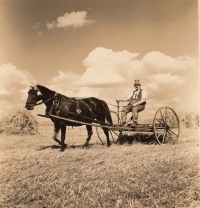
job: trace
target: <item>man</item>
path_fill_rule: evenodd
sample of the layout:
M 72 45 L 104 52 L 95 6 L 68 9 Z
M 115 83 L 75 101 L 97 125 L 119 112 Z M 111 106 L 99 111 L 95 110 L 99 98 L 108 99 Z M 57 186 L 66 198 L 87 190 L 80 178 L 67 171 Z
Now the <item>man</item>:
M 121 126 L 124 126 L 126 123 L 127 113 L 131 112 L 132 110 L 133 121 L 133 125 L 132 123 L 131 127 L 136 127 L 137 125 L 138 116 L 138 112 L 144 111 L 146 102 L 147 95 L 146 91 L 143 89 L 141 89 L 141 85 L 139 81 L 140 80 L 135 80 L 135 81 L 134 85 L 135 89 L 132 94 L 128 97 L 128 100 L 119 100 L 122 101 L 129 101 L 128 105 L 122 108 L 121 117 L 121 121 L 123 122 L 119 125 Z

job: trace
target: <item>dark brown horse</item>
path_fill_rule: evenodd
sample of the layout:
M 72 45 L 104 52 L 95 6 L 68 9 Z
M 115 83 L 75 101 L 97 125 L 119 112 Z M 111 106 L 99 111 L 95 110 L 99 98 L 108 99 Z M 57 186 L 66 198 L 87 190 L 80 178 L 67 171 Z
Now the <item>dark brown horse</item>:
M 68 121 L 49 116 L 52 115 L 59 116 L 59 117 L 71 119 L 78 121 L 85 122 L 89 124 L 96 121 L 101 122 L 109 121 L 107 122 L 112 125 L 112 120 L 109 109 L 105 101 L 92 97 L 80 99 L 70 98 L 63 95 L 57 93 L 41 85 L 37 85 L 36 87 L 31 87 L 28 93 L 27 101 L 25 107 L 29 110 L 33 110 L 34 106 L 38 105 L 38 101 L 42 101 L 46 106 L 46 117 L 50 117 L 50 118 L 54 124 L 54 128 L 55 132 L 53 139 L 61 145 L 61 152 L 66 148 L 65 140 L 66 126 L 80 126 L 85 124 Z M 87 147 L 93 133 L 91 125 L 86 125 L 87 133 L 88 131 L 88 136 L 84 145 L 84 147 Z M 110 147 L 109 133 L 107 128 L 102 128 L 106 136 L 107 140 L 107 146 Z M 57 134 L 61 128 L 61 142 L 57 138 Z

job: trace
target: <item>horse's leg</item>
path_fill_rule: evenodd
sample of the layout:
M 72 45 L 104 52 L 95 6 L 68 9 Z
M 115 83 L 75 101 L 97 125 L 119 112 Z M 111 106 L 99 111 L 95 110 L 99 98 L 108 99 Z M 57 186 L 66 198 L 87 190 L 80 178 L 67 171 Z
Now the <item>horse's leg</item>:
M 66 125 L 63 121 L 61 124 L 61 151 L 64 151 L 66 147 L 65 140 L 66 129 Z
M 61 143 L 57 138 L 58 132 L 59 134 L 60 126 L 60 122 L 58 121 L 59 122 L 54 122 L 54 133 L 53 137 L 54 141 L 55 141 L 61 145 Z
M 86 129 L 87 129 L 88 136 L 84 145 L 84 147 L 88 147 L 88 144 L 90 140 L 93 133 L 92 128 L 92 126 L 88 125 L 86 125 Z
M 109 136 L 109 132 L 107 128 L 102 128 L 104 132 L 105 136 L 106 134 L 107 142 L 107 147 L 110 147 L 110 141 Z
M 107 142 L 107 147 L 110 147 L 110 141 L 109 136 L 109 132 L 107 128 L 102 128 L 104 132 L 105 136 L 106 134 Z M 100 121 L 105 122 L 105 117 L 100 116 L 96 118 L 96 119 Z

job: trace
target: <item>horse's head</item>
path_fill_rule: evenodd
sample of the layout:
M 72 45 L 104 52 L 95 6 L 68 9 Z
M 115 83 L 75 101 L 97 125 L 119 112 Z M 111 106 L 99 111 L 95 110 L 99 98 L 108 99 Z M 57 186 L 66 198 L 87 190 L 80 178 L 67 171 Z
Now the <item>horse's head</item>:
M 39 100 L 41 100 L 41 95 L 38 95 L 39 90 L 37 88 L 31 87 L 31 88 L 28 92 L 28 96 L 27 101 L 25 107 L 27 110 L 33 110 L 35 105 L 36 105 Z

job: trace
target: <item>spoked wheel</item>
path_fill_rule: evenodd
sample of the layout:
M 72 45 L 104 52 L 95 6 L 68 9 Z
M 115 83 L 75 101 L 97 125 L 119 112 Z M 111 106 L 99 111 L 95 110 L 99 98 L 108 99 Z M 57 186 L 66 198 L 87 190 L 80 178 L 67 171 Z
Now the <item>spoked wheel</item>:
M 153 123 L 153 128 L 154 134 L 159 144 L 169 143 L 171 144 L 175 144 L 178 139 L 180 131 L 179 122 L 178 116 L 177 115 L 174 110 L 168 107 L 162 107 L 156 112 Z
M 106 136 L 104 133 L 103 129 L 100 127 L 96 127 L 96 129 L 97 135 L 99 139 L 102 144 L 106 144 L 107 141 Z M 109 128 L 109 137 L 111 141 L 115 142 L 118 138 L 120 133 L 118 131 L 110 130 Z M 116 112 L 114 111 L 110 111 L 113 123 L 113 126 L 118 124 L 118 118 L 119 118 Z M 107 124 L 107 121 L 106 122 Z

